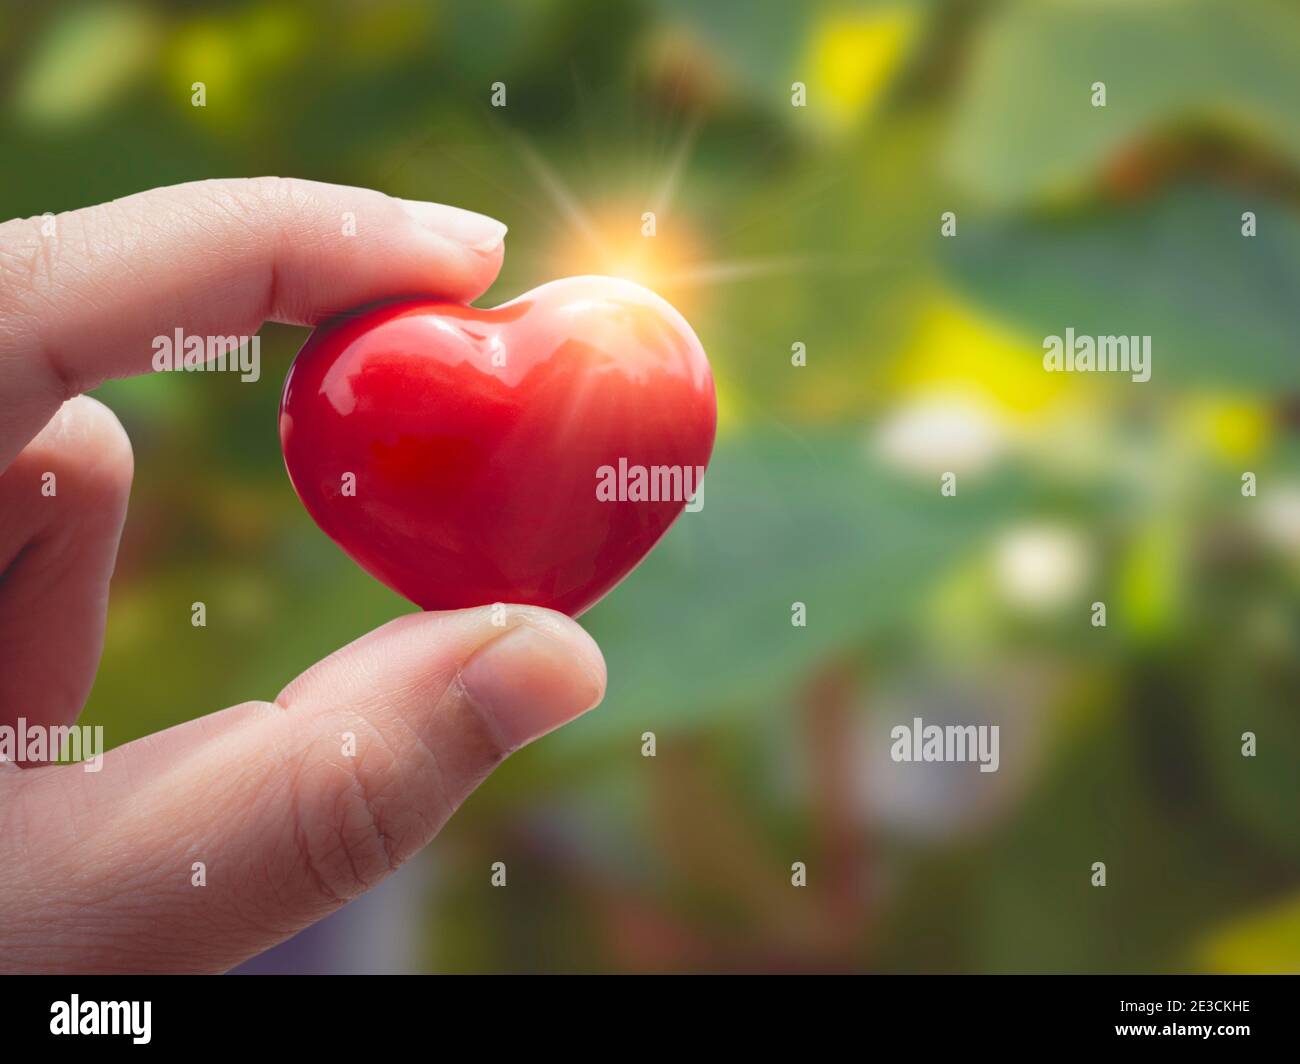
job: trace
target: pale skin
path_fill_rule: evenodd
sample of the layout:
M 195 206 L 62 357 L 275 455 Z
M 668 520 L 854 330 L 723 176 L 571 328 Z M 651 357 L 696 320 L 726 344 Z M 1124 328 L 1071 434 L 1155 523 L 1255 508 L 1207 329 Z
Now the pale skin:
M 0 972 L 220 972 L 276 944 L 368 889 L 428 843 L 467 796 L 512 751 L 594 707 L 605 693 L 605 666 L 597 646 L 576 622 L 548 610 L 511 606 L 501 627 L 491 608 L 406 615 L 336 651 L 293 681 L 272 701 L 249 701 L 196 719 L 109 751 L 98 774 L 76 765 L 0 766 Z M 441 205 L 399 201 L 373 191 L 277 178 L 204 182 L 153 191 L 53 218 L 17 219 L 0 226 L 0 726 L 72 724 L 83 710 L 101 653 L 110 579 L 132 479 L 132 447 L 113 413 L 83 393 L 107 379 L 151 372 L 154 336 L 253 335 L 267 319 L 308 326 L 335 312 L 396 294 L 433 293 L 468 303 L 489 287 L 502 264 L 504 227 L 490 219 Z M 189 624 L 189 600 L 176 603 L 176 624 Z M 204 864 L 207 886 L 192 886 L 195 861 Z M 356 756 L 345 753 L 347 732 L 356 735 Z M 58 494 L 41 493 L 53 472 Z

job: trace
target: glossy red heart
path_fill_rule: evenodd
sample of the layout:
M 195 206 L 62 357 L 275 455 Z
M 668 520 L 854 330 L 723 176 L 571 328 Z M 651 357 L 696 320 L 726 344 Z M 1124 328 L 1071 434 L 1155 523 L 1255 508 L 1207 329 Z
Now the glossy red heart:
M 577 616 L 626 576 L 670 527 L 694 492 L 712 451 L 716 421 L 714 383 L 703 349 L 687 322 L 664 300 L 634 283 L 601 277 L 577 277 L 549 283 L 492 310 L 432 300 L 405 300 L 372 307 L 322 324 L 299 352 L 286 379 L 280 414 L 281 442 L 289 474 L 299 496 L 320 527 L 369 573 L 425 609 L 452 609 L 501 602 L 541 605 Z

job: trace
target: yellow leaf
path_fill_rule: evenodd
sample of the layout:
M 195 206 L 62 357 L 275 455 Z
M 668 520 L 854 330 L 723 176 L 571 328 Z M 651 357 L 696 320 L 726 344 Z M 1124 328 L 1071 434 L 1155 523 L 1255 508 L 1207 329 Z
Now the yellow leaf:
M 1206 970 L 1217 973 L 1240 974 L 1300 974 L 1300 895 L 1247 917 L 1239 919 L 1208 936 L 1198 951 L 1199 962 Z
M 916 34 L 919 18 L 913 6 L 889 5 L 864 12 L 831 14 L 821 19 L 812 32 L 807 63 L 803 68 L 812 71 L 809 87 L 811 101 L 816 102 L 815 112 L 825 116 L 829 124 L 838 128 L 846 127 L 872 110 L 891 81 Z
M 1187 427 L 1192 436 L 1217 457 L 1231 461 L 1246 460 L 1259 454 L 1271 440 L 1275 426 L 1271 414 L 1265 405 L 1257 400 L 1227 396 L 1208 396 L 1192 400 L 1187 411 Z
M 168 58 L 168 88 L 178 106 L 191 107 L 192 84 L 202 82 L 205 87 L 206 109 L 203 115 L 230 123 L 242 114 L 247 68 L 247 56 L 242 53 L 237 29 L 232 21 L 203 16 L 190 21 L 179 28 L 172 40 Z
M 16 87 L 15 110 L 19 117 L 35 124 L 57 125 L 85 120 L 109 107 L 152 62 L 159 30 L 153 12 L 132 4 L 100 4 L 71 10 L 58 18 L 36 49 L 33 60 Z
M 1043 370 L 1041 347 L 1035 341 L 1019 335 L 948 296 L 940 295 L 924 310 L 918 330 L 896 366 L 893 384 L 904 394 L 946 394 L 978 399 L 1008 420 L 1023 419 L 1038 414 L 1070 393 L 1060 378 Z

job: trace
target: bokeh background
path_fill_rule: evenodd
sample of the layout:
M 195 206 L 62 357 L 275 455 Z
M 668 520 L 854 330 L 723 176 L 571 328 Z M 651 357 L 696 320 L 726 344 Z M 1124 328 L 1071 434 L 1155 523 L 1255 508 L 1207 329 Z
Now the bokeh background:
M 6 4 L 0 27 L 0 206 L 7 217 L 63 210 L 186 179 L 273 173 L 355 184 L 485 211 L 510 224 L 506 267 L 487 304 L 567 273 L 621 273 L 655 287 L 690 317 L 716 368 L 722 424 L 703 513 L 686 515 L 627 583 L 583 619 L 607 650 L 611 688 L 603 708 L 503 765 L 431 847 L 381 890 L 249 966 L 262 971 L 1300 971 L 1300 8 L 1266 0 L 873 3 L 634 0 L 265 3 Z M 284 475 L 275 428 L 280 383 L 304 331 L 268 325 L 258 385 L 213 375 L 160 375 L 101 388 L 135 440 L 137 472 L 100 673 L 87 714 L 116 744 L 247 698 L 270 698 L 303 667 L 410 606 L 352 565 L 311 523 Z M 892 764 L 888 728 L 912 720 L 1001 725 L 1001 770 Z M 1153 336 L 1153 379 L 1044 373 L 1041 339 L 1065 330 Z M 508 888 L 488 885 L 493 861 L 507 863 Z M 194 600 L 208 603 L 208 627 L 188 623 Z M 957 496 L 939 497 L 944 471 L 958 473 Z M 1108 627 L 1090 625 L 1092 602 L 1107 603 Z M 489 106 L 492 83 L 506 83 L 507 107 Z M 1107 887 L 1090 886 L 1094 861 L 1107 863 Z M 1242 497 L 1242 473 L 1257 474 L 1258 497 Z M 193 82 L 206 83 L 207 107 L 190 106 Z M 791 106 L 792 82 L 806 83 L 807 107 Z M 793 862 L 806 862 L 808 886 L 791 886 Z M 1258 735 L 1258 756 L 1242 757 L 1244 731 Z M 942 212 L 956 212 L 956 236 L 940 235 Z M 1091 106 L 1093 82 L 1106 83 L 1107 107 Z M 791 625 L 793 602 L 807 604 L 807 627 Z

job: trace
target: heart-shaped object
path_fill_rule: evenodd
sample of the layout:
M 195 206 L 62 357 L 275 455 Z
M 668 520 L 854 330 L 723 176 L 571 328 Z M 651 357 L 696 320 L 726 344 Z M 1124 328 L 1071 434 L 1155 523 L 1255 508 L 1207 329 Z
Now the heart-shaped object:
M 302 502 L 322 529 L 367 571 L 426 610 L 511 602 L 544 606 L 576 616 L 595 603 L 635 567 L 689 503 L 703 505 L 700 479 L 711 454 L 716 424 L 715 386 L 703 349 L 687 322 L 664 300 L 634 283 L 602 277 L 576 277 L 549 283 L 492 310 L 421 298 L 383 304 L 325 322 L 311 335 L 290 368 L 281 402 L 280 433 L 288 473 Z

